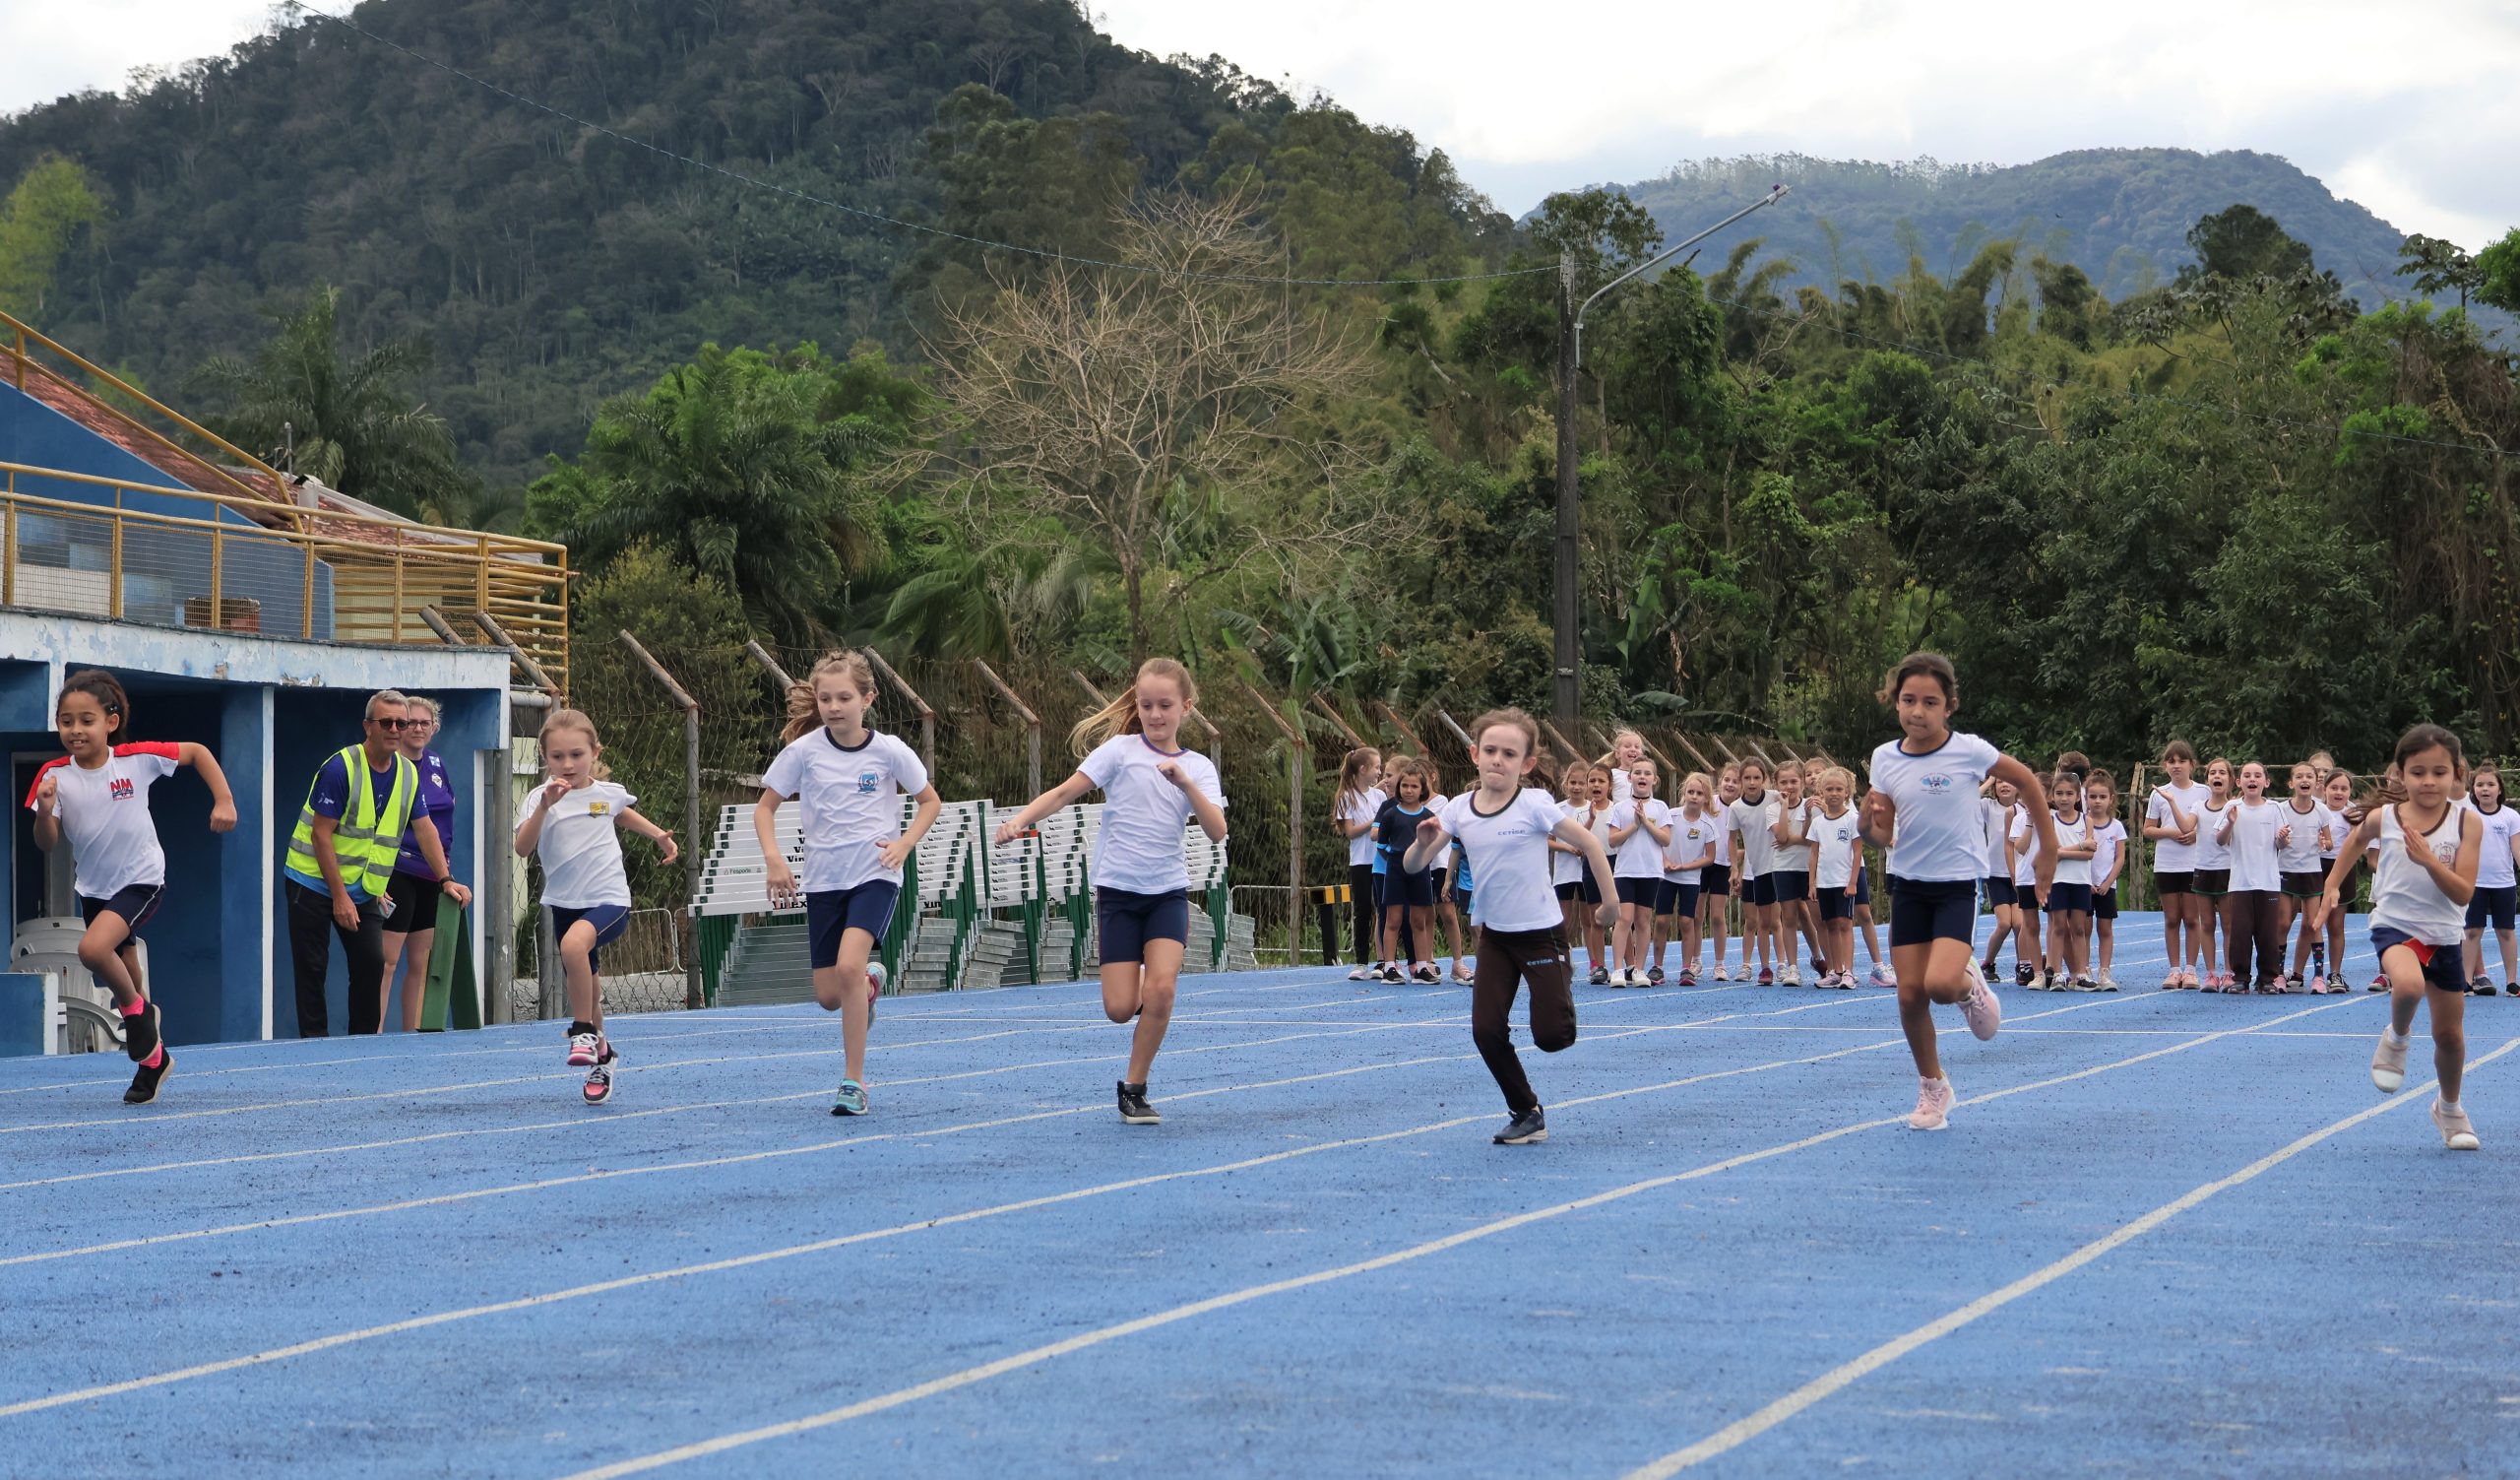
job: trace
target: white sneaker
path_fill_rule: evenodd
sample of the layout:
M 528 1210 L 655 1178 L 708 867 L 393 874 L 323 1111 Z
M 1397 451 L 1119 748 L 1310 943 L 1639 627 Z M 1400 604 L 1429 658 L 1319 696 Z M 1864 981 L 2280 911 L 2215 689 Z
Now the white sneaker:
M 1947 1076 L 1936 1078 L 1921 1077 L 1918 1103 L 1908 1122 L 1911 1128 L 1917 1130 L 1941 1130 L 1947 1128 L 1947 1114 L 1954 1102 L 1954 1091 Z
M 1359 965 L 1348 974 L 1347 981 L 1357 982 L 1365 981 L 1378 975 L 1371 967 Z
M 1729 982 L 1732 978 L 1728 968 L 1724 965 L 1719 963 L 1712 973 L 1712 980 L 1719 982 Z
M 1991 986 L 1984 981 L 1974 960 L 1969 964 L 1967 975 L 1972 987 L 1971 994 L 1959 1003 L 1972 1034 L 1982 1041 L 1990 1040 L 1997 1034 L 2001 1016 L 2000 1003 Z
M 1797 987 L 1801 985 L 1798 967 L 1787 966 L 1779 979 L 1782 985 L 1789 987 Z
M 2464 1108 L 2451 1108 L 2436 1099 L 2431 1108 L 2431 1117 L 2442 1135 L 2445 1148 L 2453 1150 L 2476 1150 L 2480 1148 L 2480 1141 Z
M 2370 1064 L 2370 1074 L 2374 1086 L 2384 1093 L 2395 1093 L 2402 1088 L 2411 1039 L 2395 1037 L 2392 1029 L 2385 1028 Z

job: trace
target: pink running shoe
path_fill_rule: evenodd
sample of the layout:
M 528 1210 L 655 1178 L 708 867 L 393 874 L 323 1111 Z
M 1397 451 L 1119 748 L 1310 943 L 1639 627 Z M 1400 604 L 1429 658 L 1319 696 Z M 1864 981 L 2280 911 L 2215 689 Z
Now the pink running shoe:
M 566 1063 L 572 1067 L 589 1067 L 598 1064 L 600 1039 L 598 1034 L 590 1032 L 570 1035 Z
M 1974 968 L 1969 974 L 1973 991 L 1959 1003 L 1972 1034 L 1982 1041 L 1991 1040 L 1997 1033 L 2001 1018 L 2000 1003 L 1992 988 Z
M 2331 989 L 2327 978 L 2323 975 L 2315 975 L 2310 978 L 2308 986 L 2308 992 L 2313 995 L 2328 995 Z
M 1772 967 L 1762 966 L 1757 973 L 1756 984 L 1763 987 L 1774 986 L 1776 978 Z
M 1886 965 L 1877 962 L 1872 966 L 1868 980 L 1870 985 L 1875 988 L 1895 988 L 1897 984 L 1895 976 Z
M 1954 1102 L 1954 1092 L 1948 1077 L 1926 1078 L 1921 1076 L 1918 1102 L 1908 1121 L 1911 1129 L 1939 1131 L 1947 1128 L 1947 1114 Z

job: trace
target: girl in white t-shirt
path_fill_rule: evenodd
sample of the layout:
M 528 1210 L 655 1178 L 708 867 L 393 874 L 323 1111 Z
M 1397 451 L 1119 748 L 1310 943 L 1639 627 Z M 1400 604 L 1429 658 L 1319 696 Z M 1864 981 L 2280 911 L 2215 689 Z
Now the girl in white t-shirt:
M 2016 905 L 2016 981 L 2018 985 L 2044 987 L 2046 974 L 2043 940 L 2045 922 L 2045 892 L 2038 881 L 2041 862 L 2039 839 L 2034 817 L 2047 812 L 2048 780 L 2043 777 L 2039 785 L 2021 794 L 2008 820 L 2008 838 Z
M 2465 1063 L 2462 939 L 2466 907 L 2475 895 L 2483 841 L 2483 818 L 2458 804 L 2464 753 L 2455 734 L 2428 723 L 2406 731 L 2394 749 L 2395 782 L 2366 800 L 2316 907 L 2322 918 L 2338 911 L 2349 859 L 2359 859 L 2366 848 L 2376 849 L 2369 924 L 2371 941 L 2391 991 L 2390 1017 L 2369 1064 L 2373 1084 L 2385 1095 L 2403 1087 L 2414 1018 L 2419 1007 L 2428 1008 L 2438 1095 L 2430 1113 L 2447 1149 L 2478 1150 L 2480 1140 L 2460 1099 Z
M 2048 800 L 2056 840 L 2055 865 L 2044 906 L 2049 932 L 2040 983 L 2050 990 L 2094 990 L 2097 984 L 2090 980 L 2089 935 L 2093 895 L 2090 869 L 2095 848 L 2084 804 L 2082 773 L 2061 770 L 2050 779 Z
M 1361 981 L 1374 977 L 1375 883 L 1373 823 L 1386 795 L 1380 790 L 1381 756 L 1372 746 L 1353 749 L 1344 758 L 1334 804 L 1335 824 L 1348 843 L 1349 878 L 1354 919 L 1354 966 L 1347 980 Z
M 2124 822 L 2116 815 L 2117 794 L 2112 773 L 2105 769 L 2094 769 L 2085 780 L 2084 793 L 2095 850 L 2089 867 L 2094 894 L 2092 915 L 2095 937 L 2095 984 L 2102 993 L 2117 991 L 2112 975 L 2114 923 L 2118 908 L 2118 883 L 2128 858 L 2129 834 Z
M 1706 872 L 1713 868 L 1724 825 L 1713 807 L 1714 781 L 1705 772 L 1692 772 L 1682 781 L 1682 804 L 1671 820 L 1671 836 L 1666 862 L 1675 874 L 1674 912 L 1682 938 L 1683 959 L 1677 982 L 1680 987 L 1696 987 L 1701 937 L 1701 901 Z
M 1991 775 L 2027 795 L 2038 785 L 2033 772 L 1981 738 L 1952 730 L 1959 692 L 1954 668 L 1940 655 L 1920 651 L 1891 670 L 1879 697 L 1897 712 L 1902 736 L 1874 750 L 1862 828 L 1867 841 L 1889 850 L 1890 942 L 1903 1030 L 1919 1076 L 1920 1093 L 1908 1125 L 1919 1130 L 1944 1129 L 1955 1095 L 1940 1059 L 1932 1006 L 1957 1003 L 1975 1037 L 1991 1040 L 2000 1025 L 2000 1003 L 1980 970 L 1974 947 L 1977 894 L 1989 866 L 1984 856 L 1984 818 L 1978 806 L 1981 784 Z M 2033 816 L 2040 842 L 2039 871 L 2051 877 L 2057 849 L 2052 814 L 2043 806 Z
M 1739 797 L 1726 808 L 1726 823 L 1732 841 L 1743 897 L 1742 963 L 1743 980 L 1750 980 L 1752 948 L 1758 956 L 1757 985 L 1774 985 L 1777 979 L 1775 965 L 1782 950 L 1772 875 L 1777 848 L 1774 831 L 1781 808 L 1779 799 L 1769 789 L 1770 772 L 1766 763 L 1755 758 L 1741 761 Z
M 1824 970 L 1817 986 L 1849 990 L 1856 986 L 1853 959 L 1855 909 L 1863 869 L 1859 838 L 1860 818 L 1853 806 L 1854 776 L 1846 768 L 1832 766 L 1817 773 L 1817 798 L 1802 828 L 1813 849 L 1813 882 L 1823 940 Z
M 1593 913 L 1583 905 L 1581 897 L 1582 850 L 1551 836 L 1547 844 L 1551 862 L 1552 888 L 1561 905 L 1561 926 L 1570 944 L 1582 936 L 1583 918 Z M 1589 828 L 1591 763 L 1579 757 L 1570 760 L 1559 776 L 1560 813 Z
M 2464 962 L 2471 995 L 2491 996 L 2496 992 L 2484 967 L 2483 933 L 2489 925 L 2496 933 L 2505 973 L 2504 990 L 2520 997 L 2520 973 L 2515 973 L 2515 915 L 2520 909 L 2520 814 L 2505 800 L 2496 768 L 2482 764 L 2472 773 L 2466 805 L 2485 823 L 2476 887 L 2466 912 Z
M 2343 821 L 2329 810 L 2318 795 L 2319 771 L 2311 761 L 2294 764 L 2289 773 L 2290 795 L 2281 805 L 2277 838 L 2279 873 L 2282 881 L 2282 932 L 2289 936 L 2298 918 L 2300 927 L 2286 984 L 2289 989 L 2326 994 L 2331 986 L 2323 937 L 2308 924 L 2308 905 L 2323 891 L 2326 869 L 2344 829 Z
M 2195 890 L 2202 900 L 2204 926 L 2200 960 L 2205 967 L 2204 989 L 2229 992 L 2235 986 L 2228 968 L 2228 928 L 2224 916 L 2225 902 L 2230 890 L 2231 857 L 2228 845 L 2222 841 L 2222 827 L 2235 794 L 2236 770 L 2228 758 L 2216 756 L 2204 765 L 2206 797 L 2195 813 L 2197 824 Z
M 147 994 L 134 945 L 138 931 L 157 915 L 166 888 L 166 864 L 147 799 L 152 786 L 185 765 L 197 770 L 214 799 L 208 825 L 215 834 L 232 831 L 238 817 L 228 784 L 213 751 L 195 742 L 130 742 L 130 700 L 118 680 L 100 669 L 69 674 L 56 704 L 56 736 L 67 754 L 40 767 L 28 799 L 36 845 L 48 853 L 68 837 L 75 865 L 75 885 L 85 929 L 76 951 L 83 966 L 110 993 L 123 1023 L 126 1054 L 138 1065 L 124 1103 L 153 1102 L 173 1062 L 162 1041 L 160 1011 Z
M 904 882 L 903 867 L 939 815 L 941 802 L 921 758 L 898 738 L 872 731 L 865 719 L 878 694 L 872 666 L 859 652 L 828 653 L 790 692 L 782 749 L 766 772 L 754 818 L 773 905 L 792 909 L 801 895 L 808 922 L 809 962 L 818 1002 L 843 1014 L 845 1068 L 832 1113 L 843 1117 L 866 1114 L 864 1060 L 875 1000 L 888 977 L 885 965 L 871 959 L 885 941 Z M 804 875 L 801 888 L 775 837 L 778 808 L 788 798 L 796 798 Z M 904 829 L 900 798 L 915 798 L 916 813 Z
M 1471 1013 L 1474 1044 L 1501 1090 L 1512 1119 L 1492 1139 L 1498 1144 L 1529 1144 L 1546 1139 L 1545 1117 L 1511 1042 L 1510 1013 L 1520 988 L 1531 989 L 1530 1026 L 1535 1045 L 1547 1054 L 1567 1049 L 1577 1038 L 1571 964 L 1549 879 L 1547 838 L 1580 849 L 1599 893 L 1614 899 L 1618 883 L 1598 839 L 1540 790 L 1521 786 L 1537 759 L 1538 725 L 1520 710 L 1500 710 L 1480 717 L 1471 729 L 1480 780 L 1475 789 L 1451 800 L 1438 815 L 1422 820 L 1401 863 L 1407 869 L 1426 869 L 1457 837 L 1463 845 L 1479 890 L 1479 933 Z M 1639 794 L 1651 799 L 1651 779 L 1635 778 Z
M 1647 758 L 1647 750 L 1641 733 L 1631 728 L 1622 728 L 1613 735 L 1611 750 L 1595 762 L 1597 767 L 1608 770 L 1611 780 L 1611 801 L 1613 804 L 1628 801 L 1632 795 L 1632 769 L 1636 763 Z
M 2209 913 L 2206 900 L 2196 889 L 2196 850 L 2201 834 L 2198 819 L 2210 791 L 2193 778 L 2198 758 L 2188 741 L 2173 739 L 2162 751 L 2162 765 L 2170 780 L 2150 793 L 2141 821 L 2141 837 L 2155 842 L 2154 878 L 2163 913 L 2167 969 L 2164 990 L 2192 990 L 2203 986 L 2202 971 L 2213 969 L 2205 949 Z
M 1806 941 L 1813 959 L 1814 987 L 1826 969 L 1812 890 L 1813 849 L 1807 830 L 1814 804 L 1804 793 L 1806 769 L 1796 759 L 1779 765 L 1776 775 L 1777 818 L 1770 831 L 1777 847 L 1769 873 L 1772 897 L 1777 911 L 1778 950 L 1782 960 L 1781 980 L 1788 986 L 1801 985 L 1797 954 Z
M 2223 906 L 2227 949 L 2226 991 L 2277 993 L 2282 990 L 2282 891 L 2278 840 L 2284 807 L 2266 797 L 2267 776 L 2262 763 L 2246 762 L 2237 769 L 2238 795 L 2224 810 L 2215 837 L 2228 852 L 2229 880 Z
M 2020 909 L 2013 880 L 2012 833 L 2014 820 L 2020 813 L 2017 794 L 2007 782 L 1993 781 L 1979 801 L 1984 856 L 1988 868 L 1982 885 L 1993 924 L 1983 950 L 1982 974 L 1991 980 L 1997 975 L 2000 948 L 2018 930 Z
M 2336 820 L 2321 854 L 2321 873 L 2331 872 L 2341 855 L 2343 840 L 2356 821 L 2354 792 L 2357 777 L 2349 771 L 2332 768 L 2321 782 L 2323 803 Z M 2345 907 L 2328 914 L 2324 931 L 2328 982 L 2335 993 L 2350 991 L 2346 965 L 2347 945 L 2345 934 L 2347 913 L 2352 907 L 2362 872 L 2366 871 L 2363 860 L 2357 858 L 2347 871 L 2342 896 Z
M 1713 812 L 1717 826 L 1714 861 L 1702 870 L 1699 903 L 1701 935 L 1712 941 L 1712 981 L 1730 981 L 1726 960 L 1728 943 L 1733 933 L 1732 909 L 1738 892 L 1732 832 L 1728 821 L 1730 805 L 1739 797 L 1739 764 L 1729 761 L 1717 775 Z
M 1102 1004 L 1112 1023 L 1135 1021 L 1127 1077 L 1117 1083 L 1118 1115 L 1128 1125 L 1159 1125 L 1161 1118 L 1146 1098 L 1147 1076 L 1168 1027 L 1187 940 L 1189 876 L 1183 847 L 1184 828 L 1194 820 L 1212 842 L 1223 843 L 1228 831 L 1221 778 L 1210 758 L 1178 745 L 1179 727 L 1198 697 L 1189 672 L 1175 660 L 1154 657 L 1141 665 L 1129 688 L 1074 728 L 1070 744 L 1082 758 L 1076 774 L 1035 799 L 995 831 L 999 846 L 1009 845 L 1040 819 L 1100 788 L 1107 798 L 1091 869 L 1096 887 Z
M 636 797 L 612 781 L 600 758 L 602 748 L 594 721 L 580 710 L 552 710 L 539 730 L 538 744 L 548 779 L 531 798 L 515 830 L 514 847 L 518 857 L 538 856 L 543 871 L 541 902 L 552 918 L 572 1016 L 567 1063 L 590 1070 L 582 1095 L 589 1105 L 607 1102 L 618 1054 L 602 1033 L 599 950 L 624 932 L 633 899 L 616 829 L 623 826 L 660 845 L 662 864 L 669 866 L 679 857 L 673 834 L 642 816 L 633 808 Z
M 1646 958 L 1652 924 L 1662 889 L 1665 853 L 1670 838 L 1670 807 L 1655 795 L 1659 785 L 1658 769 L 1652 759 L 1639 759 L 1628 770 L 1630 798 L 1614 806 L 1610 819 L 1611 851 L 1616 855 L 1614 877 L 1619 906 L 1613 951 L 1614 964 L 1607 985 L 1614 988 L 1647 986 Z

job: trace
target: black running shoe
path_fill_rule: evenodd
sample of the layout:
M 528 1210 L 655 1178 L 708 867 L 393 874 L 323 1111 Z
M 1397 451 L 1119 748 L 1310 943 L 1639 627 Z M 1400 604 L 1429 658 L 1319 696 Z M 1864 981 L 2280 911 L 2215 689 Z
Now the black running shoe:
M 2015 974 L 2015 985 L 2026 988 L 2030 986 L 2036 974 L 2032 966 L 2026 962 L 2017 962 Z
M 123 1098 L 125 1103 L 131 1105 L 144 1105 L 154 1101 L 163 1080 L 172 1069 L 172 1053 L 160 1053 L 157 1065 L 142 1064 L 136 1070 L 134 1077 Z
M 1520 1145 L 1545 1141 L 1547 1133 L 1542 1107 L 1535 1106 L 1530 1110 L 1516 1114 L 1505 1127 L 1493 1137 L 1493 1143 L 1500 1145 Z
M 127 1057 L 136 1063 L 146 1060 L 156 1053 L 161 1042 L 159 1009 L 154 1001 L 145 1002 L 143 1013 L 124 1016 L 123 1021 Z M 131 1103 L 147 1103 L 145 1099 Z
M 2489 978 L 2480 975 L 2471 981 L 2468 987 L 2468 995 L 2479 997 L 2492 997 L 2497 995 L 2497 990 Z
M 1123 1081 L 1117 1084 L 1117 1105 L 1120 1118 L 1127 1125 L 1160 1125 L 1162 1117 L 1146 1098 L 1146 1086 L 1142 1084 L 1133 1085 Z
M 1608 985 L 1609 979 L 1608 969 L 1596 966 L 1589 974 L 1589 985 L 1600 987 Z

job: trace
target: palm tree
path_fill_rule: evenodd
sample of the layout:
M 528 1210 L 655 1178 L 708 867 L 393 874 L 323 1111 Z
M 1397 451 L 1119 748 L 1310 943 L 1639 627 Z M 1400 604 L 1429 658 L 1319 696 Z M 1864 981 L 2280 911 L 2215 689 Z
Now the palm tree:
M 591 568 L 644 540 L 738 594 L 755 624 L 801 645 L 827 635 L 827 615 L 845 605 L 848 576 L 866 560 L 867 537 L 848 508 L 848 471 L 881 442 L 877 430 L 857 417 L 817 421 L 817 384 L 811 377 L 779 373 L 757 354 L 706 346 L 697 360 L 670 370 L 645 397 L 616 399 L 598 413 L 573 477 L 569 507 L 556 510 L 552 531 Z
M 431 353 L 421 340 L 401 339 L 382 342 L 354 359 L 345 360 L 338 344 L 339 290 L 327 287 L 311 293 L 302 312 L 280 321 L 277 334 L 247 362 L 220 355 L 204 362 L 190 378 L 196 388 L 227 399 L 230 410 L 205 418 L 211 429 L 243 448 L 266 450 L 267 459 L 277 461 L 291 447 L 289 471 L 307 474 L 338 490 L 408 514 L 463 507 L 471 493 L 446 423 L 405 389 L 405 381 L 426 368 Z

